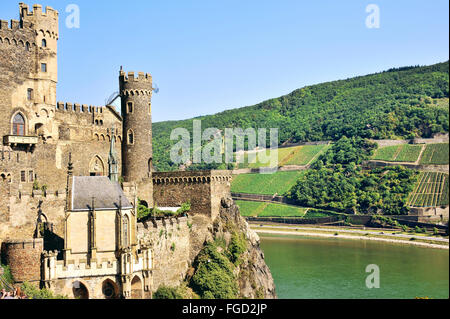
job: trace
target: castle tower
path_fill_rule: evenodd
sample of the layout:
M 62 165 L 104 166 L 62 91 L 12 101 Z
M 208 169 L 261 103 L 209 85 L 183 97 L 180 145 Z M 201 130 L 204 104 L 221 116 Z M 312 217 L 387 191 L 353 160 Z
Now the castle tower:
M 31 78 L 35 81 L 33 96 L 34 103 L 43 104 L 56 106 L 57 63 L 57 43 L 59 35 L 58 20 L 58 12 L 50 7 L 46 7 L 44 12 L 41 5 L 33 5 L 33 11 L 30 11 L 28 5 L 20 2 L 20 24 L 25 28 L 32 28 L 34 31 L 34 37 L 33 41 L 36 45 L 37 49 L 34 68 L 31 72 Z
M 119 78 L 121 102 L 121 112 L 123 119 L 122 161 L 122 175 L 125 182 L 135 182 L 138 186 L 138 197 L 150 204 L 152 203 L 152 182 L 151 178 L 152 160 L 152 127 L 151 108 L 152 86 L 152 76 L 139 71 L 137 78 L 132 71 L 127 75 L 121 69 Z

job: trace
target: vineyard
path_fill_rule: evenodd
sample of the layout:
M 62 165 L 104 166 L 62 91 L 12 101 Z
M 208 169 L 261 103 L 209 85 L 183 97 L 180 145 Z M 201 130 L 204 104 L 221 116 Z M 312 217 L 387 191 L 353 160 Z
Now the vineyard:
M 241 215 L 247 217 L 293 217 L 314 218 L 327 217 L 335 215 L 335 213 L 326 211 L 309 208 L 298 207 L 282 204 L 263 202 L 256 202 L 237 200 L 236 203 L 239 207 Z
M 231 186 L 231 191 L 235 193 L 261 194 L 266 195 L 272 195 L 276 194 L 281 195 L 288 191 L 297 181 L 298 179 L 305 171 L 280 171 L 272 174 L 241 174 L 234 177 Z
M 420 162 L 420 164 L 431 164 L 440 165 L 449 164 L 449 144 L 447 143 L 441 143 L 437 144 L 428 144 L 422 155 Z
M 372 159 L 379 160 L 395 162 L 416 162 L 418 159 L 423 146 L 421 145 L 399 144 L 401 145 L 390 146 L 379 148 L 374 155 Z
M 448 205 L 449 201 L 448 174 L 435 172 L 421 172 L 414 190 L 410 195 L 408 199 L 407 205 L 413 207 L 433 207 L 445 205 Z
M 308 145 L 280 148 L 278 150 L 278 166 L 291 165 L 306 165 L 316 158 L 322 151 L 326 150 L 330 146 L 323 144 L 325 145 Z M 241 157 L 241 162 L 244 163 L 239 163 L 238 168 L 255 168 L 266 167 L 270 166 L 270 163 L 266 163 L 257 156 L 256 155 L 254 161 L 250 163 L 249 159 L 248 152 L 245 152 Z M 266 152 L 267 159 L 269 155 L 269 150 L 256 152 L 256 154 L 261 154 L 261 152 Z
M 403 144 L 379 148 L 371 159 L 393 162 L 416 162 L 420 158 L 419 164 L 426 165 L 444 165 L 449 164 L 449 143 L 439 143 L 437 144 L 417 145 Z M 422 149 L 423 149 L 422 155 L 420 156 Z

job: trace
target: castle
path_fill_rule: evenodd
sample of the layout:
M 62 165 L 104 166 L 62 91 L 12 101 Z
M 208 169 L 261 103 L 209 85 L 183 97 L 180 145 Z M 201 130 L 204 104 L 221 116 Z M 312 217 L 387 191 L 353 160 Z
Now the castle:
M 20 2 L 20 20 L 0 21 L 0 136 L 2 140 L 0 159 L 0 240 L 3 262 L 9 265 L 16 282 L 29 282 L 71 297 L 86 298 L 149 298 L 159 285 L 175 283 L 182 279 L 193 257 L 188 248 L 194 244 L 189 237 L 189 216 L 164 220 L 153 220 L 151 226 L 137 220 L 137 199 L 149 207 L 157 206 L 175 209 L 189 200 L 191 204 L 191 215 L 203 216 L 209 223 L 217 217 L 224 199 L 230 198 L 231 173 L 227 171 L 155 172 L 152 166 L 152 119 L 151 115 L 152 79 L 150 74 L 119 71 L 120 114 L 110 105 L 96 106 L 56 102 L 57 71 L 58 11 L 35 4 L 32 9 Z M 168 249 L 167 232 L 172 238 L 178 249 Z M 158 239 L 164 231 L 167 241 Z

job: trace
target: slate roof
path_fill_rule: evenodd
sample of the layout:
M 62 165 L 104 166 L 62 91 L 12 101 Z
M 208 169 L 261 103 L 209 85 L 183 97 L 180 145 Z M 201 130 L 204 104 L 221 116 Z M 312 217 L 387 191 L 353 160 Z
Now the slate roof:
M 118 183 L 110 181 L 108 177 L 102 176 L 73 176 L 72 195 L 72 201 L 71 205 L 72 211 L 81 211 L 90 210 L 92 205 L 92 197 L 95 197 L 95 209 L 98 210 L 117 209 L 120 202 L 122 209 L 127 209 L 132 208 L 132 206 Z

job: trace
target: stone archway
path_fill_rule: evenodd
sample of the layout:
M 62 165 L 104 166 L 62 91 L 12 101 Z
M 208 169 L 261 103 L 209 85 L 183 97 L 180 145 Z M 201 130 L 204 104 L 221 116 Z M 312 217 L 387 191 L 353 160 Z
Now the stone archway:
M 143 293 L 142 282 L 139 276 L 136 275 L 131 282 L 131 299 L 142 299 L 143 297 Z
M 105 176 L 105 166 L 103 161 L 97 154 L 91 161 L 89 165 L 89 175 L 92 176 Z
M 119 297 L 119 290 L 117 284 L 115 283 L 110 279 L 106 279 L 102 284 L 102 293 L 105 299 L 118 299 Z
M 88 290 L 84 284 L 79 281 L 75 281 L 72 285 L 72 289 L 73 295 L 75 299 L 89 299 L 89 294 Z

